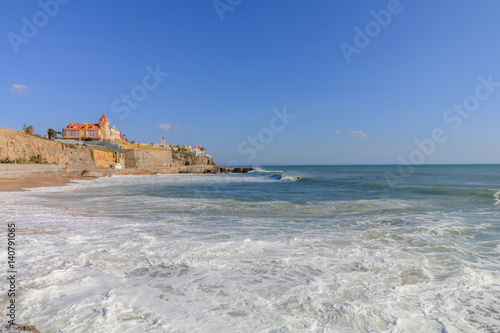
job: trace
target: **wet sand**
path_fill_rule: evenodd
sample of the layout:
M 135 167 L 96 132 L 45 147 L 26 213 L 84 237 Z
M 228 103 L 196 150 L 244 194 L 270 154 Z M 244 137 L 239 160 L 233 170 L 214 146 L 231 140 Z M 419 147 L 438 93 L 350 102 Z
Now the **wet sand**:
M 24 178 L 14 179 L 0 178 L 0 192 L 21 191 L 27 188 L 31 188 L 53 186 L 62 186 L 68 184 L 71 180 L 76 179 L 83 179 L 79 177 L 61 176 L 46 176 L 48 177 L 34 178 Z

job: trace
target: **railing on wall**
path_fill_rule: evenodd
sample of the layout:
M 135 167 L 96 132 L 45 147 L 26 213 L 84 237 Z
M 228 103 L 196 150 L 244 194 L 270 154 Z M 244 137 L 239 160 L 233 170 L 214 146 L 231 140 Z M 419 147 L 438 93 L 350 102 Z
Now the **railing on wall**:
M 74 140 L 56 139 L 55 141 L 62 143 L 69 144 L 81 145 L 94 146 L 101 146 L 109 148 L 121 153 L 123 153 L 123 149 L 121 149 L 119 145 L 111 143 L 112 142 L 106 141 L 82 141 Z

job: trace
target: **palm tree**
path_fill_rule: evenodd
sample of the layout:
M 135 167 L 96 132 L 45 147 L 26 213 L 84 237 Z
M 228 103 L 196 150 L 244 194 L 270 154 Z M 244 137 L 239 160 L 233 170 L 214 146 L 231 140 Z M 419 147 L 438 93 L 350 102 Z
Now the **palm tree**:
M 54 129 L 50 128 L 49 128 L 47 132 L 49 139 L 57 138 L 57 133 Z

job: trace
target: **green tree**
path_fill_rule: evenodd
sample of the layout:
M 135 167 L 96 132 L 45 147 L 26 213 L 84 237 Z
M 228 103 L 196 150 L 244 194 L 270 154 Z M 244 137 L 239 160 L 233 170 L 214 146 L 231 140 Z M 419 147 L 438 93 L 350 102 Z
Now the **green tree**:
M 34 130 L 33 125 L 32 127 L 31 125 L 27 127 L 25 131 L 26 134 L 34 135 Z
M 49 128 L 47 132 L 49 139 L 57 138 L 57 133 L 54 129 L 50 128 Z

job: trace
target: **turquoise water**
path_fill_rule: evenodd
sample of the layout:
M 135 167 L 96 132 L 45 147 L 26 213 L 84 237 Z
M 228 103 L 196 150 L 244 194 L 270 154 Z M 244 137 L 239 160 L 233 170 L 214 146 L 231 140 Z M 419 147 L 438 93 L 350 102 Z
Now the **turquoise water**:
M 244 175 L 179 175 L 123 176 L 76 182 L 67 187 L 36 189 L 29 192 L 0 195 L 2 215 L 22 229 L 22 270 L 21 318 L 46 332 L 321 332 L 500 332 L 500 165 L 457 166 L 422 166 L 411 169 L 395 166 L 264 166 Z

